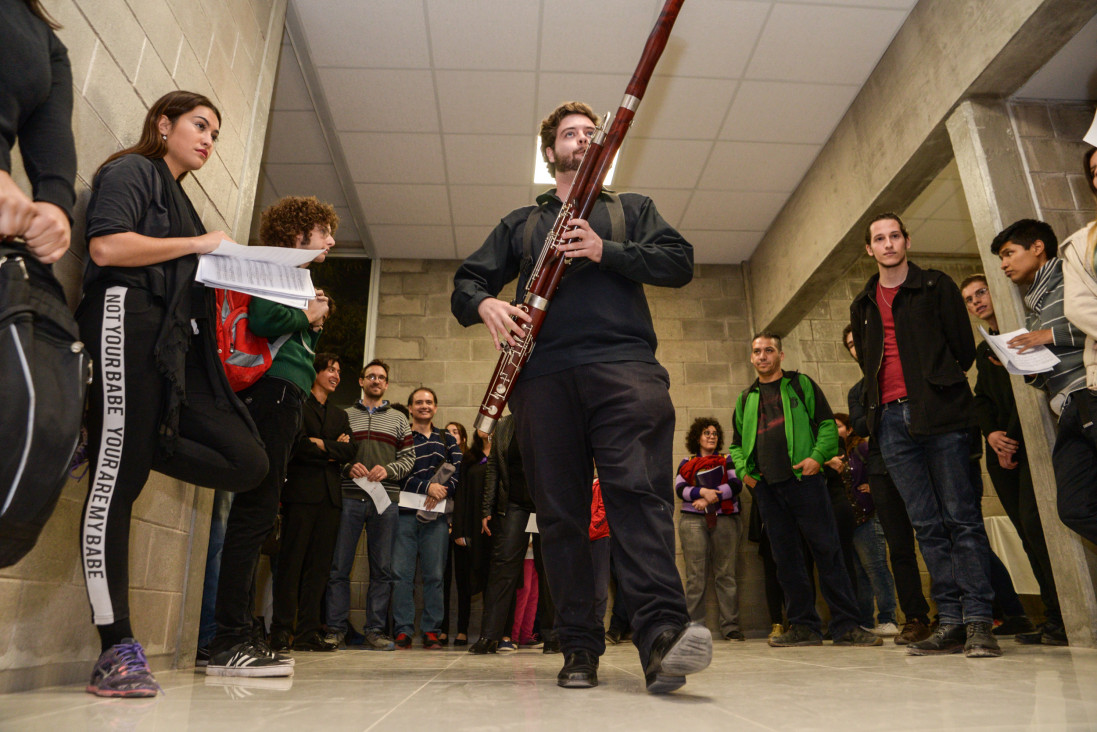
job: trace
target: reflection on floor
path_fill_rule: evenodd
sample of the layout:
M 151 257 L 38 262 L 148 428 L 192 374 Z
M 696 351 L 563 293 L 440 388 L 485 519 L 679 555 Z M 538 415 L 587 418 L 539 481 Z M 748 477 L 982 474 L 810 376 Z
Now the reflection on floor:
M 84 730 L 391 730 L 413 732 L 424 730 L 666 730 L 670 732 L 729 730 L 1096 730 L 1097 724 L 1097 651 L 1021 646 L 1006 638 L 1004 658 L 969 660 L 961 656 L 914 658 L 890 643 L 882 648 L 769 648 L 763 640 L 718 644 L 711 669 L 693 677 L 681 691 L 663 698 L 646 695 L 635 650 L 627 644 L 609 648 L 599 667 L 600 686 L 592 690 L 563 690 L 554 683 L 563 658 L 525 649 L 509 655 L 473 656 L 458 648 L 434 653 L 418 649 L 385 653 L 345 650 L 332 654 L 298 653 L 295 677 L 284 679 L 226 679 L 189 671 L 162 672 L 157 676 L 166 693 L 153 700 L 97 700 L 75 685 L 0 696 L 0 730 Z

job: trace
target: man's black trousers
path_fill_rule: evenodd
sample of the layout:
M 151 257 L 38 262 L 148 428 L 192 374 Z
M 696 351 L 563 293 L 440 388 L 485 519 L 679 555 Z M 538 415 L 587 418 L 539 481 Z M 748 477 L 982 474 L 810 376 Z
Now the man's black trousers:
M 664 630 L 680 628 L 689 621 L 681 579 L 675 563 L 672 444 L 675 420 L 667 372 L 656 363 L 619 362 L 580 366 L 518 382 L 511 399 L 526 475 L 532 485 L 546 571 L 557 614 L 556 629 L 563 653 L 586 650 L 601 656 L 605 647 L 603 619 L 595 616 L 595 575 L 589 532 L 595 462 L 611 532 L 611 550 L 617 572 L 618 588 L 631 614 L 634 641 L 646 666 L 652 641 Z

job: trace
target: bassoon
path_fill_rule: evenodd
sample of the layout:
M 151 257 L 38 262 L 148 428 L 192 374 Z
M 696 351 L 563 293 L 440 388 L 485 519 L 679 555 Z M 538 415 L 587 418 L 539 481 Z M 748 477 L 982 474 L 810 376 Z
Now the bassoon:
M 572 218 L 587 219 L 601 192 L 604 180 L 631 124 L 655 67 L 666 45 L 683 0 L 666 0 L 659 17 L 649 36 L 638 64 L 627 87 L 619 108 L 598 127 L 577 170 L 569 195 L 548 234 L 537 261 L 529 276 L 526 295 L 517 307 L 530 315 L 531 321 L 521 323 L 521 335 L 514 335 L 515 347 L 503 341 L 501 354 L 474 423 L 474 428 L 491 434 L 509 398 L 516 380 L 531 354 L 551 301 L 570 262 L 559 250 Z

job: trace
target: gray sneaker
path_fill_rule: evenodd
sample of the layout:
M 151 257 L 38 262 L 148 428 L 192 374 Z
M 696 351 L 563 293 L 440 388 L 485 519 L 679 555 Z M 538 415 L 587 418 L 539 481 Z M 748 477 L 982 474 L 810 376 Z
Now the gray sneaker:
M 882 639 L 871 632 L 859 627 L 855 627 L 839 637 L 834 639 L 833 645 L 838 646 L 851 646 L 864 647 L 879 646 L 883 643 Z
M 377 630 L 366 629 L 364 635 L 365 639 L 362 646 L 365 650 L 380 651 L 391 651 L 395 650 L 395 644 L 392 638 Z
M 773 647 L 784 647 L 815 646 L 822 645 L 822 636 L 818 633 L 804 625 L 795 624 L 791 624 L 787 631 L 775 637 L 771 636 L 768 640 L 768 644 Z

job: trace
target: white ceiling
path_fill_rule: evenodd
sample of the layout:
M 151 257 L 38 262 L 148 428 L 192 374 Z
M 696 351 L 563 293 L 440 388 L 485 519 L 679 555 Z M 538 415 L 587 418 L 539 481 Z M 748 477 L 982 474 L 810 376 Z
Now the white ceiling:
M 615 110 L 663 1 L 655 0 L 290 0 L 288 31 L 279 66 L 259 194 L 261 206 L 290 194 L 313 194 L 335 205 L 340 217 L 337 251 L 387 257 L 462 258 L 477 248 L 502 215 L 531 201 L 544 187 L 532 184 L 535 133 L 540 119 L 562 100 L 583 99 L 600 111 Z M 732 263 L 747 259 L 812 162 L 913 7 L 915 0 L 687 0 L 621 152 L 613 189 L 642 191 L 654 199 L 664 217 L 693 243 L 698 263 Z M 912 235 L 964 245 L 972 236 L 964 207 L 954 201 L 959 182 L 952 167 L 912 207 Z M 1065 74 L 1062 70 L 1042 86 L 1038 74 L 1025 88 L 1037 96 Z M 1093 32 L 1079 54 L 1094 68 Z M 1078 59 L 1060 63 L 1076 69 Z

